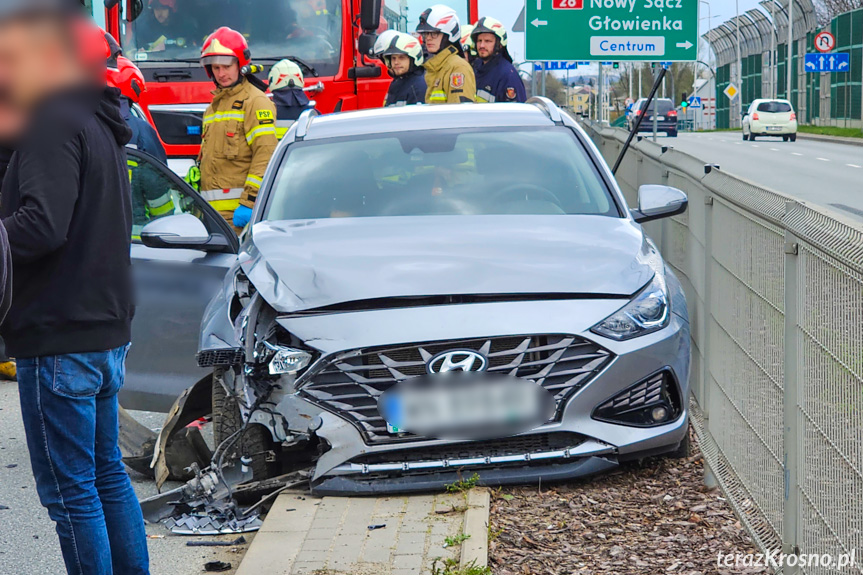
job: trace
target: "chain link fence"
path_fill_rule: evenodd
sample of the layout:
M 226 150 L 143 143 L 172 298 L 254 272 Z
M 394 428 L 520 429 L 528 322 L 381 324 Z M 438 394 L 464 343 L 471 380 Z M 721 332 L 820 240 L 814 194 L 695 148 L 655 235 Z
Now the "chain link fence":
M 748 532 L 762 551 L 806 556 L 807 566 L 786 564 L 775 571 L 784 574 L 863 574 L 863 225 L 736 178 L 693 157 L 645 139 L 632 146 L 616 177 L 631 207 L 637 205 L 637 188 L 643 184 L 665 184 L 682 189 L 689 195 L 688 213 L 644 226 L 684 284 L 692 323 L 692 419 L 707 463 Z M 610 165 L 616 159 L 628 135 L 622 130 L 587 125 L 586 129 Z M 813 554 L 835 558 L 855 552 L 855 566 L 812 565 Z

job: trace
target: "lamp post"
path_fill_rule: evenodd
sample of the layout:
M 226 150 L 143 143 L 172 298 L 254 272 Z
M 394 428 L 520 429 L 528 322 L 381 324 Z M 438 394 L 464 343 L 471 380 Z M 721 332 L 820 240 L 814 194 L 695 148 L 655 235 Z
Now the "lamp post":
M 741 98 L 743 88 L 742 83 L 742 64 L 741 51 L 740 28 L 739 0 L 735 0 L 736 16 L 736 33 L 737 55 L 737 59 L 738 93 L 737 98 Z M 740 115 L 739 112 L 735 114 L 735 118 L 740 121 Z
M 788 0 L 788 41 L 786 53 L 786 73 L 787 77 L 786 86 L 786 96 L 789 102 L 792 102 L 791 86 L 792 74 L 791 64 L 793 48 L 793 0 Z

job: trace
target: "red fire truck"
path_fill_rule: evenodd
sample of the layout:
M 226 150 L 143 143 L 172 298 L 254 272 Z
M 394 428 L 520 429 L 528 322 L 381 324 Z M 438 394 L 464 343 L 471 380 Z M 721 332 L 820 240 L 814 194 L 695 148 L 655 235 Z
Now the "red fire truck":
M 140 67 L 149 85 L 141 106 L 148 119 L 156 128 L 172 161 L 172 167 L 180 173 L 197 156 L 200 145 L 203 113 L 212 98 L 213 84 L 199 63 L 201 46 L 206 36 L 218 27 L 229 26 L 243 33 L 249 41 L 254 63 L 262 65 L 265 70 L 283 58 L 290 58 L 303 67 L 308 93 L 323 113 L 381 106 L 391 80 L 378 62 L 366 56 L 372 49 L 381 18 L 382 0 L 106 0 L 106 28 L 123 46 L 125 54 Z

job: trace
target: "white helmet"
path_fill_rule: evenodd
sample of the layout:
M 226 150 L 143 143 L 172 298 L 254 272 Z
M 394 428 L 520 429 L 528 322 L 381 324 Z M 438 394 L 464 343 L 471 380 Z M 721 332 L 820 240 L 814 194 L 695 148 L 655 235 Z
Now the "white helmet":
M 385 49 L 388 48 L 394 38 L 400 34 L 397 30 L 387 29 L 378 36 L 373 49 L 373 55 L 378 58 L 381 58 Z
M 423 53 L 421 44 L 416 38 L 409 34 L 403 33 L 397 33 L 392 39 L 389 45 L 381 52 L 381 56 L 387 66 L 391 68 L 390 61 L 390 56 L 397 54 L 402 54 L 411 58 L 414 64 L 418 67 L 422 65 L 423 61 Z
M 287 88 L 304 88 L 304 78 L 300 67 L 295 63 L 288 59 L 284 59 L 273 66 L 269 73 L 269 87 L 271 91 Z
M 465 52 L 470 54 L 475 55 L 476 49 L 474 41 L 472 34 L 476 25 L 466 25 L 461 28 L 461 42 L 462 48 Z
M 416 30 L 419 33 L 439 31 L 443 33 L 453 44 L 459 45 L 461 40 L 460 23 L 458 16 L 455 10 L 440 3 L 429 8 L 420 15 L 419 24 Z

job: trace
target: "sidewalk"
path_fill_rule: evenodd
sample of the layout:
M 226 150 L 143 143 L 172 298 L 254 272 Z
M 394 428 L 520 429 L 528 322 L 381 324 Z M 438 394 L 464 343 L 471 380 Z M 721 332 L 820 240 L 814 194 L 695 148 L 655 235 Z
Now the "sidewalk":
M 863 146 L 863 138 L 856 138 L 805 133 L 803 132 L 798 132 L 798 138 L 800 139 L 836 143 L 857 146 Z
M 333 497 L 317 498 L 298 492 L 285 492 L 278 497 L 238 570 L 236 575 L 335 575 L 339 574 L 364 575 L 430 575 L 435 558 L 450 559 L 458 564 L 464 551 L 477 559 L 477 565 L 486 565 L 487 558 L 488 491 L 475 490 L 466 495 L 462 493 L 371 498 L 367 497 Z M 445 538 L 458 538 L 467 524 L 471 536 L 464 544 L 444 547 Z M 386 525 L 374 530 L 368 526 Z M 466 510 L 470 516 L 465 520 Z

